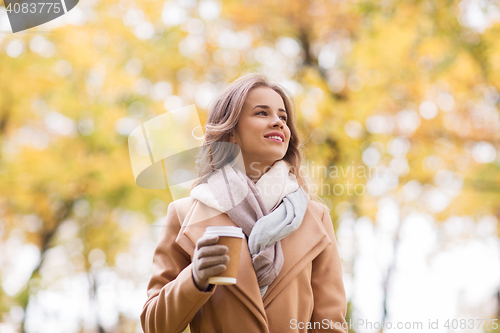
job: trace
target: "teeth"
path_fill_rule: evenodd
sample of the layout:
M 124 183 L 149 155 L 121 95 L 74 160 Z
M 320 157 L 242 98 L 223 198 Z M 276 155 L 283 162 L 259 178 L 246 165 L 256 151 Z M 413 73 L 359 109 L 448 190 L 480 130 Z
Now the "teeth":
M 282 143 L 283 141 L 283 139 L 281 137 L 277 136 L 268 136 L 267 138 L 277 139 L 281 141 Z

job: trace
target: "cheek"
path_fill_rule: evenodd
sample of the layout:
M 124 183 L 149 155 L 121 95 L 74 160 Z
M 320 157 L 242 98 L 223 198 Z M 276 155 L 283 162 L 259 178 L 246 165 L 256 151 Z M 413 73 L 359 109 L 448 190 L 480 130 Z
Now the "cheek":
M 258 125 L 260 124 L 256 124 L 248 123 L 246 127 L 242 127 L 243 136 L 247 142 L 254 142 L 262 138 L 263 138 L 263 133 L 265 132 L 265 128 L 264 128 Z
M 255 144 L 258 139 L 259 141 L 259 136 L 251 127 L 247 127 L 241 131 L 240 134 L 240 141 L 242 145 L 243 146 L 244 146 L 246 150 L 250 149 L 251 150 L 256 149 L 254 148 L 259 147 L 262 145 L 257 145 Z

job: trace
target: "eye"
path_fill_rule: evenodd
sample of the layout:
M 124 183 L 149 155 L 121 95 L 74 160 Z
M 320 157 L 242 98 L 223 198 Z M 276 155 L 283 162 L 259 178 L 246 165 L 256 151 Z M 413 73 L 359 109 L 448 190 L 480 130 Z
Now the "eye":
M 282 118 L 285 123 L 287 120 L 287 116 L 280 116 L 280 118 Z M 265 111 L 261 111 L 257 112 L 257 116 L 258 115 L 262 113 L 267 114 L 267 112 Z

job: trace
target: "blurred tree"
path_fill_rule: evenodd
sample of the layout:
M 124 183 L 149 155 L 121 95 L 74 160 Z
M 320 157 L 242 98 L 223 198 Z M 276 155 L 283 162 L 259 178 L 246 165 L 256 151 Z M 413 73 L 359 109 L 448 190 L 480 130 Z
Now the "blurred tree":
M 8 264 L 0 266 L 5 293 L 0 292 L 0 312 L 6 316 L 16 304 L 28 312 L 31 298 L 66 276 L 83 272 L 89 276 L 89 298 L 99 289 L 99 272 L 106 266 L 117 272 L 116 256 L 130 251 L 141 219 L 152 223 L 172 199 L 167 191 L 143 190 L 134 184 L 128 155 L 127 136 L 134 127 L 162 113 L 193 103 L 203 112 L 224 82 L 255 66 L 280 80 L 295 95 L 299 128 L 304 137 L 309 169 L 311 180 L 331 210 L 336 229 L 345 209 L 377 221 L 378 201 L 385 196 L 397 201 L 401 210 L 400 224 L 411 210 L 425 211 L 441 223 L 452 215 L 478 218 L 490 213 L 500 217 L 499 128 L 499 26 L 493 22 L 479 26 L 467 15 L 467 2 L 454 1 L 348 2 L 306 1 L 182 2 L 166 1 L 160 11 L 158 2 L 121 1 L 79 3 L 73 14 L 25 33 L 0 35 L 0 90 L 0 159 L 1 239 L 14 255 L 16 241 L 37 246 L 40 256 L 22 287 L 9 287 Z M 47 253 L 58 247 L 68 252 L 68 270 L 52 275 L 42 273 Z M 384 269 L 384 320 L 394 262 Z M 137 323 L 129 322 L 119 313 L 120 332 L 135 331 Z M 355 257 L 343 260 L 347 270 L 353 274 Z M 398 247 L 398 227 L 393 237 L 395 254 Z M 349 319 L 354 306 L 349 303 Z M 97 320 L 101 332 L 106 328 Z

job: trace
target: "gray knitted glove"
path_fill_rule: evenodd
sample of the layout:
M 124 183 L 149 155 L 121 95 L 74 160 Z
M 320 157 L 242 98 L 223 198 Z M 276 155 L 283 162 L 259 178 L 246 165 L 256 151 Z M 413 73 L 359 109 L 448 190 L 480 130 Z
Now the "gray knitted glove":
M 207 291 L 209 287 L 208 278 L 219 274 L 226 270 L 226 265 L 229 261 L 229 256 L 227 255 L 228 247 L 224 245 L 216 245 L 219 237 L 216 235 L 204 235 L 197 241 L 195 250 L 193 256 L 192 276 L 196 286 L 201 291 Z

